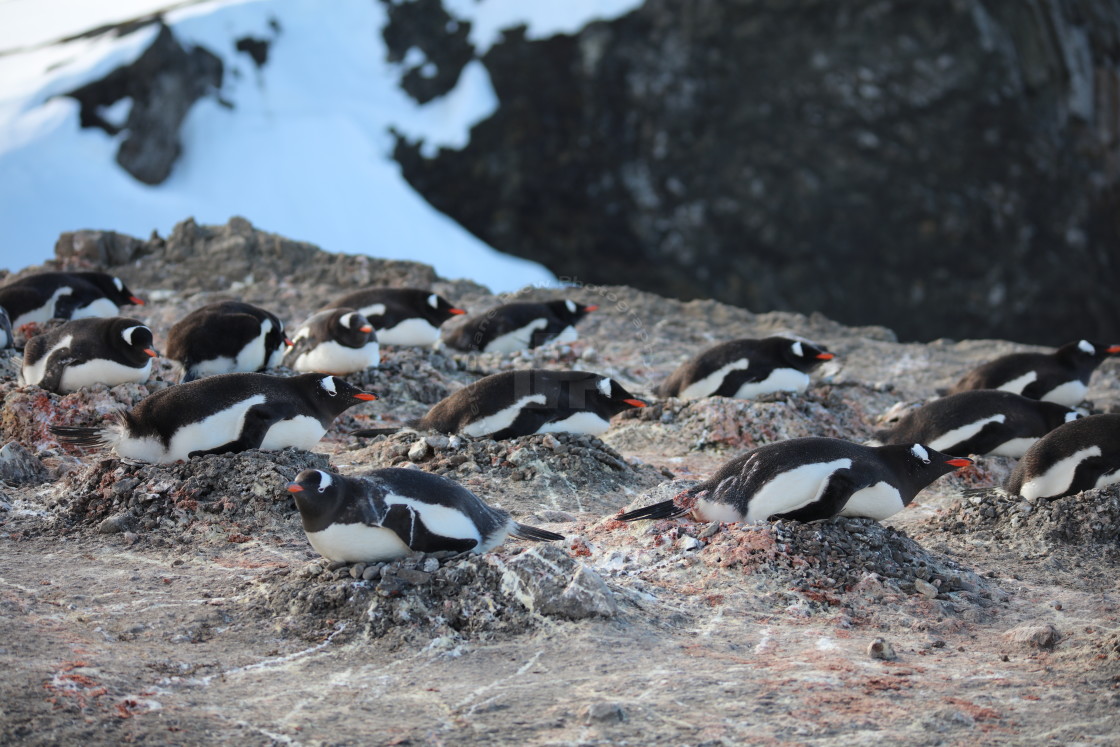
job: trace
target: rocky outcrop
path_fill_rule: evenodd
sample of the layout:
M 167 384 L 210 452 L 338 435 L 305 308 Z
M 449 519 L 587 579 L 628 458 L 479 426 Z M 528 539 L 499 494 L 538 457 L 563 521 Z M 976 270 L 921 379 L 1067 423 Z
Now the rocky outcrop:
M 161 183 L 168 177 L 182 147 L 179 135 L 180 125 L 196 101 L 222 85 L 223 67 L 221 59 L 202 47 L 183 48 L 166 25 L 161 25 L 155 40 L 134 63 L 115 69 L 103 78 L 84 85 L 66 94 L 79 102 L 81 127 L 98 127 L 111 135 L 126 132 L 117 154 L 117 163 L 139 181 L 152 185 Z M 125 98 L 131 98 L 131 109 L 123 126 L 107 121 L 101 110 Z
M 1115 0 L 926 3 L 873 1 L 784 3 L 760 0 L 684 3 L 648 0 L 639 10 L 610 22 L 593 23 L 578 34 L 533 41 L 516 29 L 482 56 L 501 104 L 497 113 L 474 128 L 469 146 L 425 159 L 418 143 L 400 138 L 395 152 L 406 179 L 432 203 L 495 248 L 541 261 L 559 274 L 590 282 L 625 283 L 672 296 L 715 298 L 760 310 L 820 311 L 843 322 L 889 324 L 904 338 L 995 336 L 1055 345 L 1078 336 L 1114 337 L 1120 333 L 1120 310 L 1111 300 L 1120 276 L 1115 254 L 1120 239 L 1120 70 L 1120 4 Z M 450 42 L 460 31 L 434 6 L 424 27 L 391 23 L 386 39 L 410 33 L 428 47 L 440 33 Z

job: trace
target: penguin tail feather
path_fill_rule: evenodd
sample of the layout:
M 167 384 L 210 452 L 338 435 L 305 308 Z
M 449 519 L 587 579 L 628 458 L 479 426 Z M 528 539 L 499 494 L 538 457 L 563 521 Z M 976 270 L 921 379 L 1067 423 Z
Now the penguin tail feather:
M 65 444 L 83 447 L 104 447 L 110 444 L 109 435 L 103 427 L 76 426 L 59 426 L 51 425 L 47 428 L 61 444 Z
M 677 518 L 686 514 L 692 509 L 677 505 L 672 499 L 636 509 L 613 517 L 620 521 L 631 521 L 649 519 Z
M 520 539 L 534 541 L 561 541 L 565 539 L 564 536 L 550 531 L 527 525 L 515 522 L 510 532 L 511 535 Z

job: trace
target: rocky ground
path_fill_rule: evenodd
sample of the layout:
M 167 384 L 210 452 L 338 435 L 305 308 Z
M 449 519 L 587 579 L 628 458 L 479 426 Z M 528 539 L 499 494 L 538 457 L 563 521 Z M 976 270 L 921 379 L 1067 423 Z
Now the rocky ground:
M 866 520 L 740 526 L 678 520 L 624 524 L 612 519 L 617 510 L 669 498 L 753 444 L 811 434 L 863 439 L 893 406 L 933 396 L 973 364 L 1024 346 L 986 339 L 899 345 L 885 328 L 847 328 L 815 315 L 757 314 L 711 302 L 682 303 L 621 287 L 528 289 L 523 298 L 572 297 L 601 307 L 583 323 L 578 343 L 507 356 L 385 349 L 382 369 L 351 377 L 382 396 L 341 416 L 316 452 L 242 453 L 170 465 L 125 464 L 107 454 L 67 452 L 49 439 L 48 422 L 91 423 L 176 380 L 168 365 L 148 384 L 95 389 L 62 397 L 16 386 L 14 354 L 0 358 L 3 447 L 0 451 L 0 610 L 6 631 L 0 646 L 0 743 L 187 744 L 234 740 L 247 744 L 739 744 L 744 743 L 1115 744 L 1120 737 L 1120 490 L 1116 486 L 1050 502 L 1028 503 L 999 492 L 1012 461 L 994 457 L 933 484 L 909 510 L 882 524 Z M 357 428 L 401 424 L 480 375 L 515 367 L 564 366 L 599 371 L 646 397 L 681 359 L 716 340 L 781 332 L 801 333 L 838 353 L 804 394 L 757 400 L 662 401 L 619 417 L 603 439 L 553 434 L 496 442 L 409 431 L 367 440 L 346 435 Z M 126 311 L 152 324 L 159 346 L 173 321 L 202 303 L 233 296 L 266 306 L 293 324 L 338 293 L 369 282 L 429 284 L 457 304 L 480 310 L 496 300 L 476 284 L 442 281 L 422 266 L 329 254 L 233 222 L 220 228 L 183 224 L 165 241 L 86 233 L 63 237 L 58 254 L 69 266 L 109 268 L 152 303 Z M 525 522 L 565 534 L 565 542 L 535 546 L 513 540 L 487 556 L 418 555 L 387 564 L 343 566 L 320 559 L 307 544 L 285 485 L 301 468 L 330 466 L 346 473 L 407 464 L 452 477 Z M 1120 365 L 1109 361 L 1092 380 L 1090 406 L 1106 412 L 1120 405 Z

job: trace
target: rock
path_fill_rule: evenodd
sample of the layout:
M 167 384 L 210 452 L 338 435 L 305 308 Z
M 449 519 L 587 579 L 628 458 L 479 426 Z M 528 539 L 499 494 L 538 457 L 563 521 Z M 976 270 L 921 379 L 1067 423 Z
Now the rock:
M 431 573 L 409 568 L 400 568 L 395 571 L 395 577 L 409 584 L 415 585 L 426 584 L 431 580 Z
M 349 575 L 355 579 L 362 579 L 366 569 L 366 564 L 358 562 L 351 566 L 349 570 Z
M 613 616 L 617 611 L 617 605 L 611 592 L 603 580 L 593 571 L 574 560 L 561 549 L 553 545 L 541 545 L 522 553 L 506 563 L 506 572 L 502 580 L 503 589 L 517 598 L 530 609 L 541 614 L 572 619 L 580 619 L 596 616 Z
M 938 594 L 938 588 L 932 584 L 917 577 L 914 581 L 914 587 L 917 592 L 930 599 L 936 598 Z
M 618 723 L 625 721 L 625 713 L 619 704 L 608 702 L 598 702 L 590 704 L 587 708 L 587 722 L 590 723 L 601 722 L 599 723 L 614 722 Z
M 49 472 L 43 463 L 19 442 L 12 441 L 0 448 L 0 480 L 13 486 L 36 485 L 44 483 L 50 479 Z
M 868 645 L 867 653 L 870 658 L 888 661 L 892 661 L 896 659 L 897 655 L 892 645 L 883 638 L 876 638 Z
M 1011 642 L 1028 648 L 1043 649 L 1052 649 L 1061 638 L 1059 631 L 1051 624 L 1024 623 L 1004 633 L 1004 638 Z
M 116 514 L 105 519 L 99 524 L 97 529 L 100 534 L 111 534 L 124 532 L 132 528 L 135 523 L 135 518 L 126 512 Z
M 432 452 L 431 446 L 424 440 L 420 440 L 411 446 L 407 453 L 408 459 L 413 462 L 420 462 L 428 458 Z

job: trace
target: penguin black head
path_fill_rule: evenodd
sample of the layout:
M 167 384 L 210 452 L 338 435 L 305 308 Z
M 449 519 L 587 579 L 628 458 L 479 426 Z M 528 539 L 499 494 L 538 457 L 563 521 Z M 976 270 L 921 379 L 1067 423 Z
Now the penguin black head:
M 835 355 L 822 346 L 816 345 L 800 340 L 789 338 L 778 338 L 782 340 L 782 354 L 785 360 L 794 368 L 803 372 L 807 372 L 826 361 L 834 359 Z
M 605 377 L 599 377 L 595 389 L 596 393 L 607 402 L 609 411 L 613 414 L 629 409 L 647 407 L 648 403 L 636 397 L 611 378 Z
M 582 319 L 585 315 L 598 309 L 598 305 L 583 305 L 569 299 L 562 300 L 552 301 L 547 304 L 558 318 L 567 324 L 572 325 Z
M 332 337 L 341 345 L 352 348 L 361 348 L 371 342 L 375 335 L 373 327 L 364 315 L 354 309 L 336 309 L 334 317 L 331 321 Z
M 109 327 L 109 341 L 114 347 L 123 350 L 129 362 L 139 367 L 149 358 L 156 358 L 158 354 L 154 347 L 154 339 L 151 330 L 138 320 L 129 318 L 118 318 Z
M 286 488 L 293 496 L 305 530 L 311 532 L 322 530 L 330 521 L 330 517 L 335 516 L 346 495 L 346 488 L 343 477 L 315 469 L 307 469 L 300 472 L 293 481 L 287 484 Z
M 1086 365 L 1094 367 L 1110 356 L 1120 354 L 1120 345 L 1111 345 L 1094 342 L 1082 339 L 1075 342 L 1068 343 L 1057 350 L 1056 355 L 1061 358 L 1076 366 L 1082 366 Z
M 914 494 L 940 476 L 974 464 L 972 459 L 961 457 L 954 457 L 935 450 L 923 444 L 911 444 L 877 447 L 883 455 L 889 454 L 900 467 L 899 471 L 909 482 Z
M 118 306 L 137 305 L 144 305 L 145 301 L 133 294 L 119 277 L 99 272 L 83 272 L 75 274 L 96 287 L 111 301 Z
M 447 300 L 435 293 L 430 293 L 425 300 L 426 309 L 425 318 L 432 322 L 434 326 L 439 326 L 453 316 L 467 314 L 466 310 L 454 307 Z
M 378 398 L 375 394 L 361 390 L 339 377 L 314 373 L 309 373 L 294 377 L 305 386 L 309 387 L 312 400 L 320 411 L 328 414 L 331 421 L 336 416 L 361 401 L 373 401 Z

